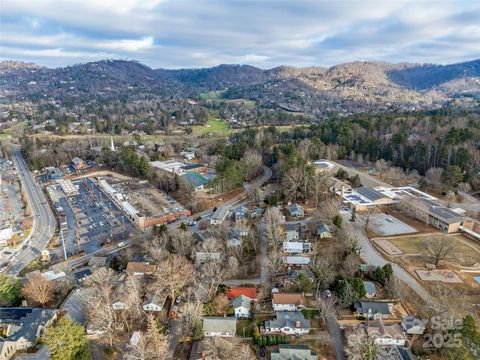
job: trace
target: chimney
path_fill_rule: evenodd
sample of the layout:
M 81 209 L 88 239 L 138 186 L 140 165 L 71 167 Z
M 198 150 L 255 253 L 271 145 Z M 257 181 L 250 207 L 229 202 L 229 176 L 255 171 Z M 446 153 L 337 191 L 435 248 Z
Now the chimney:
M 295 324 L 295 325 L 296 328 L 300 328 L 301 326 L 301 325 L 300 321 L 297 320 Z

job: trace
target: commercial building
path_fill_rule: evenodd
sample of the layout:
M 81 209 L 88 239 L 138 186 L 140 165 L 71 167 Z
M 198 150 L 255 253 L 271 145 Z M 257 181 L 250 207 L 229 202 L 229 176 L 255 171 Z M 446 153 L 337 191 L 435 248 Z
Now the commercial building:
M 194 164 L 188 164 L 182 161 L 171 159 L 172 160 L 160 161 L 154 161 L 150 163 L 151 166 L 167 173 L 172 174 L 183 175 L 190 172 L 205 173 L 209 170 L 206 164 L 192 163 Z
M 12 240 L 13 236 L 13 229 L 10 227 L 0 230 L 0 246 L 5 246 Z
M 128 180 L 122 180 L 111 177 L 103 177 L 98 180 L 99 186 L 109 197 L 127 216 L 131 220 L 141 229 L 148 228 L 155 225 L 174 221 L 191 215 L 190 211 L 186 209 L 179 203 L 171 197 L 161 192 L 148 183 L 148 181 Z

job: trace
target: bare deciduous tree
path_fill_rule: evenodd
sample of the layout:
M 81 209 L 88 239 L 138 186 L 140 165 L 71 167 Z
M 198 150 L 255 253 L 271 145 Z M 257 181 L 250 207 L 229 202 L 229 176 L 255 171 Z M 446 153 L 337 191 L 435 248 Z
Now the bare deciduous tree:
M 349 360 L 381 360 L 380 353 L 379 346 L 375 342 L 375 338 L 367 335 L 364 329 L 357 329 L 350 333 L 347 337 L 347 343 L 345 348 L 345 352 Z
M 444 169 L 432 167 L 434 168 L 432 168 L 428 169 L 425 175 L 425 179 L 429 185 L 434 186 L 439 186 L 441 185 L 441 181 L 443 170 Z
M 192 264 L 183 256 L 174 254 L 170 254 L 165 260 L 160 263 L 156 270 L 155 275 L 159 287 L 163 288 L 172 299 L 189 283 L 193 281 L 194 271 Z
M 428 237 L 425 242 L 425 248 L 427 252 L 431 257 L 436 266 L 439 262 L 447 257 L 453 249 L 453 243 L 450 237 L 444 234 L 440 239 L 431 237 Z
M 147 326 L 145 332 L 142 333 L 137 344 L 131 348 L 126 357 L 127 360 L 160 360 L 165 358 L 165 356 L 168 352 L 168 344 L 167 337 L 160 333 L 158 328 L 156 319 L 152 316 L 148 316 L 147 321 Z
M 27 300 L 34 303 L 38 304 L 43 307 L 52 300 L 54 293 L 54 284 L 49 280 L 45 278 L 41 275 L 37 274 L 28 279 L 22 289 L 22 293 Z

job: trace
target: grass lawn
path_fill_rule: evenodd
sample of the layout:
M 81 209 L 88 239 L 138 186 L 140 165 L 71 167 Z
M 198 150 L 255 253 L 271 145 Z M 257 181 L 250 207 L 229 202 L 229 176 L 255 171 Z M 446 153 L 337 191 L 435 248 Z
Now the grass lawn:
M 252 320 L 250 319 L 238 319 L 237 322 L 237 327 L 236 332 L 237 336 L 242 337 L 253 337 Z
M 27 124 L 26 122 L 22 122 L 14 125 L 1 131 L 0 132 L 0 140 L 9 138 L 16 134 L 20 134 Z
M 229 128 L 229 127 L 227 123 L 222 120 L 218 119 L 209 119 L 206 126 L 193 126 L 193 134 L 197 136 L 206 135 L 204 134 L 221 135 L 228 135 L 233 130 Z
M 221 91 L 212 91 L 208 92 L 203 92 L 199 94 L 199 95 L 202 100 L 205 100 L 218 101 L 223 99 L 221 97 L 223 92 Z
M 446 260 L 455 263 L 466 266 L 470 266 L 477 262 L 480 263 L 480 245 L 461 235 L 456 236 L 451 236 L 454 243 L 453 249 Z M 439 239 L 445 235 L 439 234 L 438 235 L 416 236 L 387 239 L 392 243 L 401 249 L 406 254 L 420 254 L 428 256 L 427 252 L 425 249 L 425 242 L 428 236 Z

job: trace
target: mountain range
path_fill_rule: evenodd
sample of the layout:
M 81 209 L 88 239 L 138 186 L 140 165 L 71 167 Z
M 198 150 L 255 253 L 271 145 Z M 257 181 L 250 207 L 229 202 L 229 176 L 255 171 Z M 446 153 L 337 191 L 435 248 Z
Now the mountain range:
M 480 60 L 447 65 L 374 62 L 363 62 L 359 61 L 337 65 L 329 68 L 321 67 L 310 67 L 300 68 L 284 66 L 266 70 L 247 65 L 220 65 L 212 68 L 171 70 L 163 69 L 153 69 L 136 61 L 114 60 L 105 60 L 58 68 L 47 68 L 33 64 L 15 61 L 0 61 L 0 96 L 5 100 L 26 100 L 74 98 L 81 102 L 115 99 L 121 99 L 125 101 L 149 98 L 178 98 L 209 102 L 200 94 L 215 92 L 215 101 L 241 99 L 253 100 L 258 107 L 281 107 L 287 110 L 314 113 L 321 111 L 363 111 L 401 107 L 408 108 L 432 108 L 454 103 L 464 105 L 475 103 L 480 99 Z

